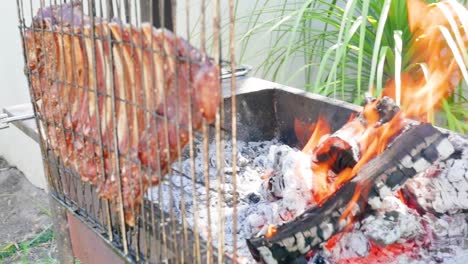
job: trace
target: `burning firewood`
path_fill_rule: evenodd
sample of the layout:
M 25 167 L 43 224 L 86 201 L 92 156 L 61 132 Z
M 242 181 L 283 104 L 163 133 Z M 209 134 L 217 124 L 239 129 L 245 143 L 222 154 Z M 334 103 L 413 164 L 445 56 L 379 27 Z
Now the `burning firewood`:
M 315 202 L 320 203 L 324 201 L 327 197 L 338 189 L 346 182 L 356 175 L 359 169 L 368 161 L 384 151 L 386 144 L 405 127 L 405 121 L 399 108 L 391 98 L 384 97 L 376 100 L 369 98 L 362 112 L 352 119 L 341 128 L 329 136 L 319 142 L 313 150 L 312 155 L 312 170 L 314 173 L 314 187 L 312 190 Z
M 364 132 L 367 126 L 379 126 L 393 119 L 393 117 L 400 111 L 399 107 L 395 105 L 394 101 L 388 97 L 384 97 L 380 100 L 370 99 L 367 106 L 368 110 L 365 110 L 355 118 L 323 141 L 317 146 L 313 152 L 314 158 L 313 160 L 317 163 L 326 163 L 335 174 L 338 174 L 346 168 L 353 168 L 359 160 L 361 153 L 360 138 Z M 373 116 L 369 116 L 369 112 L 374 112 Z
M 355 218 L 359 218 L 363 213 L 367 202 L 378 203 L 384 197 L 399 189 L 406 181 L 427 168 L 434 162 L 448 158 L 454 150 L 452 145 L 442 133 L 428 124 L 421 124 L 410 128 L 393 142 L 384 153 L 373 159 L 365 165 L 351 181 L 345 184 L 335 193 L 321 205 L 312 207 L 288 223 L 277 227 L 275 232 L 269 237 L 261 236 L 247 240 L 250 251 L 256 260 L 268 263 L 287 263 L 318 247 L 333 235 L 345 229 Z

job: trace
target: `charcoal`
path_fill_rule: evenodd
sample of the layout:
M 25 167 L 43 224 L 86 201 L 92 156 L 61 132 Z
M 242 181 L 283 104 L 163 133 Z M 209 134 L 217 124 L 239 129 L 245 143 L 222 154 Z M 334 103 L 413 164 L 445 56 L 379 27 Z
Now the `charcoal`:
M 410 128 L 403 134 L 398 137 L 395 142 L 382 154 L 372 160 L 361 169 L 357 176 L 347 183 L 321 205 L 310 208 L 293 220 L 285 224 L 278 226 L 275 234 L 268 238 L 264 236 L 256 237 L 246 240 L 249 248 L 255 260 L 267 263 L 285 263 L 305 254 L 311 250 L 317 249 L 333 235 L 343 230 L 352 220 L 361 216 L 368 201 L 377 206 L 382 203 L 382 199 L 399 189 L 405 181 L 414 176 L 419 172 L 428 168 L 430 164 L 421 153 L 423 149 L 433 147 L 439 152 L 438 160 L 444 160 L 450 156 L 454 150 L 452 145 L 446 140 L 446 136 L 428 124 L 421 124 Z M 388 186 L 383 178 L 391 178 L 396 168 L 405 175 L 400 183 Z M 409 156 L 413 149 L 421 149 L 417 156 Z M 351 204 L 352 198 L 356 198 Z M 343 215 L 346 210 L 347 214 Z
M 464 137 L 452 134 L 447 138 L 455 148 L 455 155 L 451 155 L 449 159 L 441 163 L 432 165 L 430 168 L 407 182 L 403 190 L 405 194 L 412 198 L 412 204 L 418 208 L 422 212 L 429 212 L 435 214 L 453 213 L 468 209 L 468 139 Z M 433 152 L 438 152 L 438 150 L 431 148 Z

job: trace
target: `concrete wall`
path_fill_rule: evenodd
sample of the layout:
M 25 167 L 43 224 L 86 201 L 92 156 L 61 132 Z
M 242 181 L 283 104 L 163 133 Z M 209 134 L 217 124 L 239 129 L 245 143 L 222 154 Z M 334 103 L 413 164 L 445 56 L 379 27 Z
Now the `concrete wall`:
M 0 17 L 0 34 L 1 38 L 0 49 L 0 109 L 12 105 L 26 103 L 30 102 L 27 81 L 23 71 L 24 63 L 20 35 L 18 27 L 18 17 L 16 5 L 16 1 L 3 1 L 2 6 L 3 11 Z M 0 155 L 4 157 L 9 163 L 16 166 L 23 171 L 30 181 L 37 186 L 44 188 L 45 182 L 39 145 L 12 125 L 11 128 L 0 130 Z

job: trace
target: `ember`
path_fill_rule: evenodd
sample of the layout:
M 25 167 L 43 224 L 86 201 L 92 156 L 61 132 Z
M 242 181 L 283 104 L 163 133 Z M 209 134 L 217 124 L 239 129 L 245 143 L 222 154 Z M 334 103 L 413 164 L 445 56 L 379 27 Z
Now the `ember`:
M 389 258 L 397 263 L 430 263 L 441 257 L 448 259 L 467 257 L 468 252 L 463 251 L 463 241 L 467 236 L 468 227 L 463 221 L 465 214 L 451 210 L 456 208 L 447 208 L 450 212 L 439 214 L 419 214 L 418 210 L 411 208 L 395 196 L 390 195 L 374 203 L 364 218 L 349 226 L 348 231 L 331 237 L 322 248 L 315 250 L 310 259 L 311 263 L 320 259 L 333 263 L 388 263 Z M 287 223 L 309 208 L 306 201 L 313 198 L 304 192 L 311 187 L 310 183 L 298 185 L 300 179 L 293 171 L 299 164 L 301 173 L 306 173 L 308 168 L 308 177 L 313 177 L 306 162 L 309 156 L 298 150 L 282 144 L 276 140 L 259 142 L 238 142 L 238 153 L 237 158 L 239 183 L 238 187 L 239 201 L 237 218 L 239 225 L 237 230 L 238 252 L 241 263 L 252 263 L 249 251 L 244 241 L 256 235 L 266 235 L 271 223 Z M 187 223 L 192 230 L 196 222 L 200 230 L 208 230 L 208 224 L 206 202 L 206 189 L 203 185 L 203 165 L 202 142 L 197 142 L 196 149 L 195 169 L 197 182 L 196 189 L 198 208 L 193 205 L 191 179 L 184 175 L 190 172 L 190 159 L 186 156 L 180 164 L 173 164 L 175 170 L 182 169 L 181 173 L 168 178 L 168 182 L 163 182 L 160 186 L 153 188 L 149 194 L 157 202 L 159 196 L 170 195 L 170 186 L 173 186 L 174 203 L 164 202 L 162 208 L 168 212 L 172 206 L 178 219 L 181 219 L 183 200 L 185 205 Z M 451 134 L 448 138 L 455 148 L 455 152 L 447 161 L 435 164 L 408 181 L 401 191 L 406 196 L 410 189 L 410 182 L 417 181 L 421 187 L 418 195 L 422 196 L 427 194 L 424 188 L 431 188 L 431 182 L 420 180 L 428 177 L 441 180 L 451 171 L 463 174 L 468 188 L 468 166 L 460 170 L 445 164 L 466 163 L 468 159 L 468 139 Z M 233 243 L 232 216 L 232 190 L 227 176 L 223 204 L 226 217 L 224 224 L 225 230 L 224 240 L 217 236 L 217 232 L 212 232 L 214 245 L 223 244 L 228 253 L 232 248 Z M 275 185 L 275 193 L 284 198 L 273 198 L 272 193 L 265 190 L 263 175 L 266 170 L 277 172 L 275 179 L 283 183 Z M 225 148 L 226 165 L 229 166 L 231 149 L 230 141 L 226 141 Z M 211 210 L 215 211 L 218 206 L 214 198 L 218 195 L 213 188 L 210 195 L 212 198 L 210 202 Z M 211 180 L 216 181 L 215 164 L 210 162 Z M 211 230 L 218 230 L 219 224 L 216 217 L 211 219 Z M 215 159 L 215 143 L 210 145 L 209 159 Z M 201 231 L 201 236 L 206 239 L 208 235 L 205 231 Z M 435 176 L 432 172 L 437 169 L 439 173 Z M 198 220 L 193 219 L 193 215 L 198 215 Z

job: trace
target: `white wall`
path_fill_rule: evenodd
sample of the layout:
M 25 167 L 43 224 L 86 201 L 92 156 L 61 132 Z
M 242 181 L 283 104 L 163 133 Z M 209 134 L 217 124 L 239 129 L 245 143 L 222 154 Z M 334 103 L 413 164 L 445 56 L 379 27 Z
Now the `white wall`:
M 248 25 L 250 15 L 258 13 L 260 9 L 265 8 L 265 11 L 260 17 L 257 26 L 271 20 L 270 26 L 277 22 L 275 16 L 278 16 L 279 12 L 267 12 L 266 10 L 279 10 L 283 4 L 287 1 L 289 8 L 295 7 L 300 8 L 304 0 L 237 0 L 236 23 L 236 37 L 236 56 L 240 61 L 242 44 L 241 38 L 253 28 Z M 248 46 L 244 51 L 241 63 L 253 66 L 254 70 L 259 68 L 259 65 L 266 59 L 267 51 L 273 45 L 286 45 L 289 39 L 283 38 L 280 43 L 276 43 L 276 32 L 268 32 L 268 26 L 265 26 L 260 33 L 256 33 L 248 42 Z M 199 47 L 200 45 L 200 20 L 201 0 L 191 0 L 189 4 L 189 22 L 192 32 L 190 36 L 193 45 Z M 229 1 L 225 0 L 221 0 L 221 10 L 222 44 L 223 48 L 222 55 L 227 61 L 229 58 Z M 179 0 L 177 7 L 177 34 L 185 38 L 187 37 L 186 23 L 187 19 L 186 13 L 187 7 L 184 0 Z M 212 17 L 213 5 L 212 1 L 206 0 L 206 21 L 207 49 L 209 53 L 213 41 L 210 37 L 213 32 L 213 21 Z M 304 63 L 302 58 L 291 59 L 290 68 L 285 67 L 283 68 L 291 71 L 284 73 L 286 79 L 300 67 Z M 303 76 L 299 77 L 286 84 L 298 87 L 304 87 Z M 252 73 L 256 77 L 269 79 L 272 75 L 263 76 L 259 73 Z
M 23 71 L 24 64 L 19 30 L 18 27 L 18 18 L 16 5 L 16 1 L 2 1 L 2 8 L 3 11 L 0 17 L 0 34 L 1 38 L 0 47 L 0 109 L 12 105 L 26 103 L 30 102 L 27 81 Z M 7 159 L 8 162 L 18 167 L 36 186 L 45 187 L 45 182 L 39 145 L 12 125 L 9 129 L 0 130 L 0 155 Z

